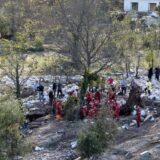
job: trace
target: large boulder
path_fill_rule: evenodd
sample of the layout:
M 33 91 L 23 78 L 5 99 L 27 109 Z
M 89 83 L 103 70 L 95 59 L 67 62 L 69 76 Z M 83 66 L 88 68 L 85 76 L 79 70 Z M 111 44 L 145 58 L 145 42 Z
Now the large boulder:
M 35 94 L 34 90 L 31 88 L 25 88 L 22 90 L 21 97 L 22 98 L 26 98 L 30 96 Z
M 45 104 L 41 102 L 38 102 L 34 104 L 33 105 L 31 108 L 30 107 L 26 113 L 26 118 L 31 122 L 37 119 L 38 118 L 45 116 L 51 113 L 52 109 L 52 107 L 48 105 L 45 105 Z

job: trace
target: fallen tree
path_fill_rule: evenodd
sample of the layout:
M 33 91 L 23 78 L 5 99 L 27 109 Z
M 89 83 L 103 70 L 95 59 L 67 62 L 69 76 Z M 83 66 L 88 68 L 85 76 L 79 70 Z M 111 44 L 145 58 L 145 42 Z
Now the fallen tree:
M 130 115 L 134 108 L 134 106 L 139 106 L 143 108 L 144 104 L 143 106 L 143 98 L 142 100 L 141 95 L 143 92 L 141 88 L 141 86 L 140 88 L 137 84 L 136 87 L 135 87 L 130 90 L 129 97 L 127 101 L 124 105 L 123 104 L 120 111 L 120 115 Z

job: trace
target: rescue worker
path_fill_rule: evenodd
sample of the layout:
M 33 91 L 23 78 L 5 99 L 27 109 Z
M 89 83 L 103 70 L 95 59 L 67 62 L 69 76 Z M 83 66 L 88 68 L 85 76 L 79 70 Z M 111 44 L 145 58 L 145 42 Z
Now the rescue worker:
M 112 85 L 114 80 L 113 79 L 112 77 L 109 77 L 107 81 L 108 84 L 111 85 Z
M 115 105 L 115 116 L 116 120 L 119 120 L 120 114 L 120 107 L 119 103 L 116 102 Z
M 63 103 L 61 101 L 57 101 L 56 106 L 56 120 L 58 121 L 62 119 L 62 109 Z
M 150 95 L 151 95 L 152 83 L 148 80 L 146 83 L 146 85 L 145 92 L 149 94 Z
M 113 87 L 109 90 L 108 95 L 108 101 L 113 101 L 111 100 L 116 101 L 116 95 L 115 88 Z
M 92 100 L 92 93 L 91 92 L 87 92 L 86 96 L 87 104 L 88 106 Z
M 95 100 L 99 100 L 100 103 L 101 98 L 101 94 L 99 90 L 97 90 L 94 97 Z

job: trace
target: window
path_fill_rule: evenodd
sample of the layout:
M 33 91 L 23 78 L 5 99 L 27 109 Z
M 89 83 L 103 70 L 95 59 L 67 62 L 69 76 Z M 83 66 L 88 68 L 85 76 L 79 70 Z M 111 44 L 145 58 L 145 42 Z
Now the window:
M 130 5 L 132 6 L 132 10 L 134 10 L 138 11 L 138 3 L 136 2 L 134 2 Z
M 156 7 L 156 3 L 149 3 L 149 10 L 151 11 L 155 11 Z

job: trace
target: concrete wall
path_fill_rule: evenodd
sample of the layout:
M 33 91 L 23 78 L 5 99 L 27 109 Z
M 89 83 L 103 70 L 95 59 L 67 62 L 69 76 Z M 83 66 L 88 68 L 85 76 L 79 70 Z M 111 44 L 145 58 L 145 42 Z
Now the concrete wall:
M 131 3 L 136 2 L 138 3 L 138 11 L 148 11 L 149 9 L 149 3 L 156 3 L 158 7 L 159 3 L 160 5 L 160 0 L 124 0 L 124 11 L 131 11 L 132 10 L 132 6 Z

